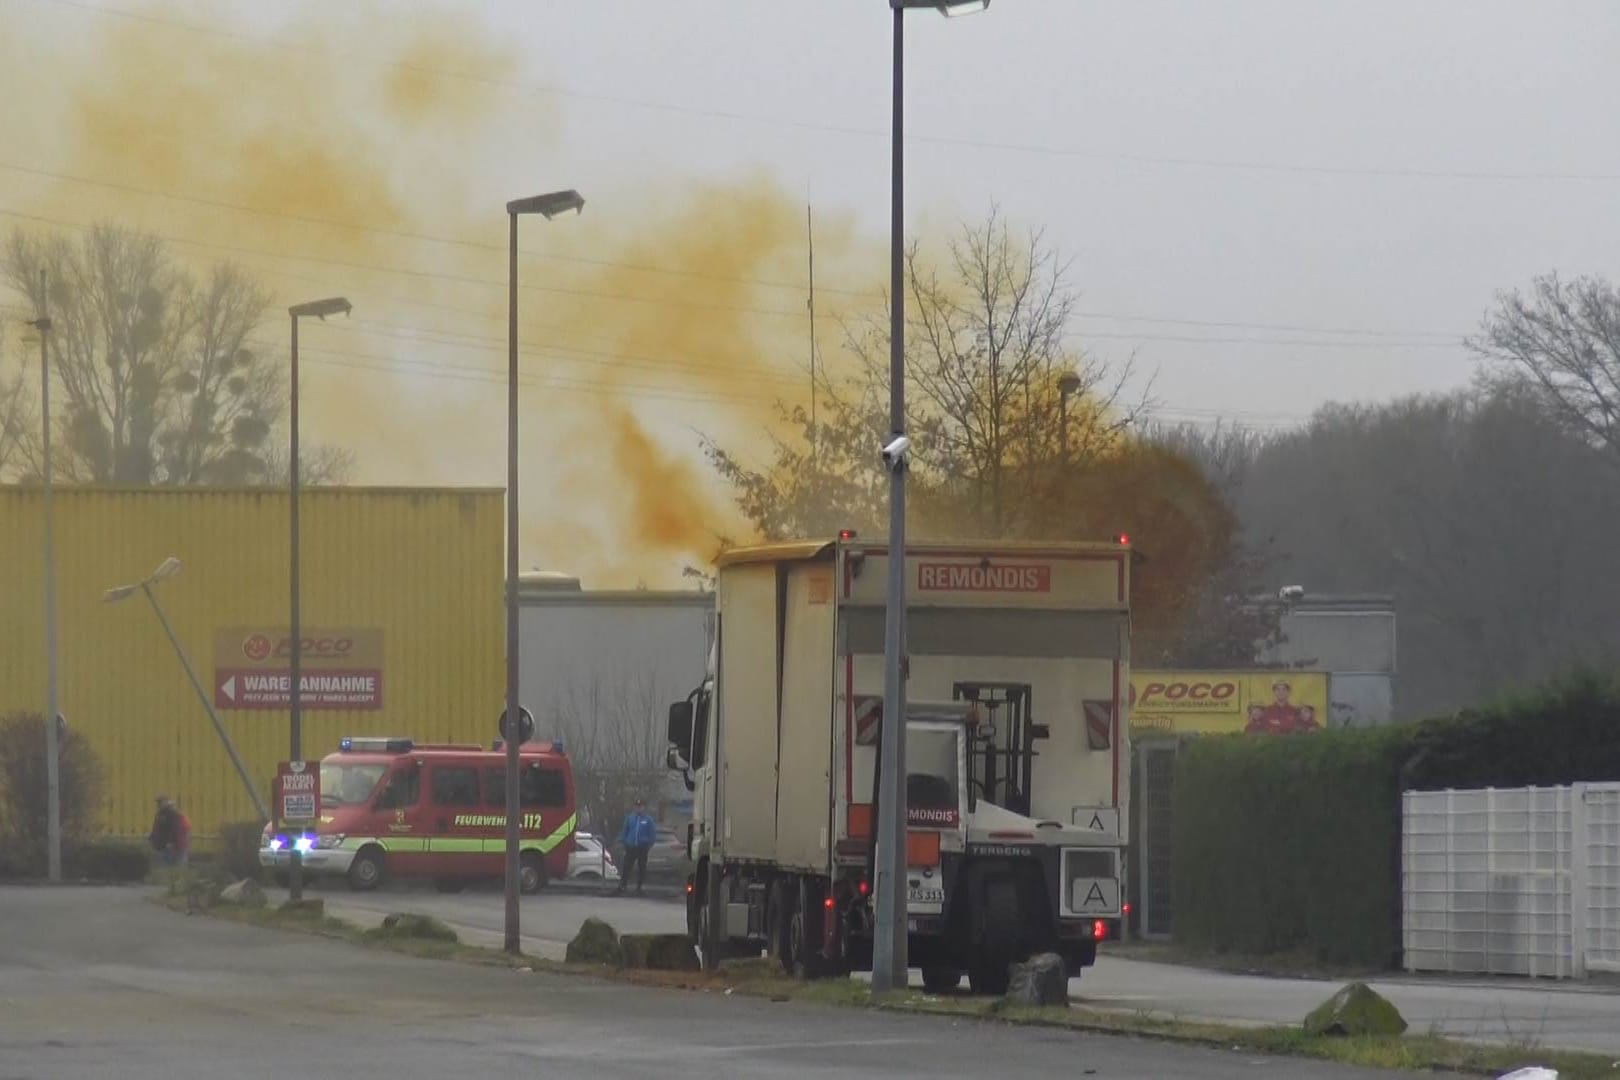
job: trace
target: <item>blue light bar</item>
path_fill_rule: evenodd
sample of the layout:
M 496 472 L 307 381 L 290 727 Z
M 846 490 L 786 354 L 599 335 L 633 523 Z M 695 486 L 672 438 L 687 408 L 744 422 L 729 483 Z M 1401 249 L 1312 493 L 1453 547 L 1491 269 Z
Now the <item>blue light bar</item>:
M 406 737 L 343 737 L 340 741 L 340 752 L 366 752 L 405 753 L 414 750 L 414 741 Z

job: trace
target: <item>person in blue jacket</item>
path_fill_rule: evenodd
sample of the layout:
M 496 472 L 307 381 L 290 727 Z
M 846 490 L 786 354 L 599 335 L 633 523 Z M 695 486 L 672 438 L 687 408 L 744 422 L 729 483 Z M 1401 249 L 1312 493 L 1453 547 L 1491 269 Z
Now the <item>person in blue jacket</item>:
M 656 839 L 656 822 L 646 811 L 643 799 L 637 797 L 632 810 L 626 815 L 620 837 L 620 842 L 625 852 L 625 860 L 617 892 L 623 893 L 633 870 L 637 873 L 636 892 L 639 896 L 642 892 L 646 873 L 648 854 Z

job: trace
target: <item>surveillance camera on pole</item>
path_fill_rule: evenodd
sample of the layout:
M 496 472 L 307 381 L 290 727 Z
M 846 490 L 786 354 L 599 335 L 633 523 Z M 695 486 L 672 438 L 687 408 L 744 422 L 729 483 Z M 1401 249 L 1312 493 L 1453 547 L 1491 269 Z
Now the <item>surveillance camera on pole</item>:
M 902 434 L 894 436 L 891 441 L 882 448 L 881 455 L 885 468 L 891 472 L 900 472 L 908 469 L 911 444 L 910 438 Z

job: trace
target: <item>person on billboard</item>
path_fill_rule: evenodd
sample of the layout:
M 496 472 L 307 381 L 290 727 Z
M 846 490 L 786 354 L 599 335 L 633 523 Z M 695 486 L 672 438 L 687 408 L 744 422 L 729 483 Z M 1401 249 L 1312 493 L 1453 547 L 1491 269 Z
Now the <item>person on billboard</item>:
M 1270 734 L 1270 729 L 1266 719 L 1264 706 L 1256 702 L 1249 705 L 1247 711 L 1248 722 L 1245 728 L 1245 734 Z
M 1285 680 L 1279 678 L 1272 683 L 1273 702 L 1264 709 L 1263 716 L 1269 732 L 1276 734 L 1291 734 L 1301 729 L 1300 709 L 1291 702 L 1291 685 Z
M 1315 709 L 1309 705 L 1302 705 L 1299 709 L 1299 720 L 1298 731 L 1312 731 L 1319 730 L 1319 725 L 1315 717 Z

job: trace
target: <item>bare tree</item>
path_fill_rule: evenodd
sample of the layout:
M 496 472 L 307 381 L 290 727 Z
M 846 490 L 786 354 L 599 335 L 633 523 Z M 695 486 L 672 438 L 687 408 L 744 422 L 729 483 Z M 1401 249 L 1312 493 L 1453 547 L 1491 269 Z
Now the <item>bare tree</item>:
M 578 800 L 588 813 L 594 830 L 613 829 L 637 796 L 654 802 L 668 776 L 665 760 L 666 741 L 662 723 L 662 706 L 652 675 L 645 672 L 626 672 L 605 676 L 595 673 L 558 690 L 544 719 L 564 745 L 573 763 Z
M 1467 343 L 1485 364 L 1484 378 L 1492 388 L 1528 391 L 1547 414 L 1582 436 L 1620 457 L 1620 290 L 1602 277 L 1579 277 L 1567 282 L 1554 273 L 1536 278 L 1528 296 L 1516 291 L 1499 295 L 1497 308 L 1484 318 L 1480 334 Z
M 1127 402 L 1133 364 L 1109 365 L 1071 345 L 1071 323 L 1078 296 L 1068 284 L 1068 268 L 1037 229 L 1017 238 L 994 208 L 981 225 L 965 225 L 947 242 L 943 267 L 935 269 L 913 245 L 906 257 L 908 424 L 915 448 L 911 475 L 920 529 L 1003 536 L 1037 531 L 1043 495 L 1062 481 L 1061 472 L 1097 460 L 1117 447 L 1148 401 Z M 733 486 L 740 509 L 768 536 L 824 534 L 842 527 L 875 528 L 886 518 L 887 480 L 875 452 L 888 428 L 889 322 L 885 311 L 846 324 L 843 344 L 850 374 L 842 379 L 818 371 L 819 410 L 815 421 L 802 405 L 780 405 L 780 416 L 796 436 L 776 439 L 774 460 L 767 469 L 754 468 L 712 442 L 707 448 L 715 469 Z M 1078 380 L 1064 392 L 1066 374 Z
M 1134 371 L 1130 360 L 1115 367 L 1094 358 L 1068 343 L 1077 294 L 1067 283 L 1069 264 L 1050 247 L 1039 229 L 1016 239 L 995 207 L 981 225 L 964 227 L 947 242 L 943 272 L 925 262 L 915 244 L 907 253 L 907 324 L 908 422 L 915 432 L 923 483 L 957 492 L 971 509 L 977 532 L 1004 536 L 1034 508 L 1029 487 L 1051 477 L 1050 465 L 1065 457 L 1068 464 L 1087 462 L 1114 447 L 1146 403 L 1127 404 L 1124 393 Z M 886 417 L 889 362 L 888 320 L 885 315 L 854 327 L 846 335 L 846 350 L 859 361 L 866 389 L 860 399 Z M 1063 378 L 1071 373 L 1077 381 L 1064 396 Z
M 1135 429 L 1152 402 L 1127 399 L 1132 364 L 1109 365 L 1072 346 L 1070 325 L 1078 296 L 1066 283 L 1067 268 L 1036 230 L 1017 238 L 994 210 L 982 225 L 965 227 L 947 244 L 945 264 L 936 272 L 913 247 L 907 258 L 908 423 L 914 442 L 910 508 L 915 535 L 930 538 L 1101 538 L 1133 534 L 1145 559 L 1136 570 L 1133 604 L 1138 653 L 1161 663 L 1252 663 L 1256 642 L 1275 636 L 1276 612 L 1256 612 L 1247 598 L 1259 569 L 1225 497 L 1256 448 L 1246 433 L 1201 442 L 1138 436 Z M 801 406 L 778 407 L 793 437 L 776 437 L 774 461 L 756 468 L 711 442 L 707 447 L 711 463 L 733 489 L 739 508 L 767 538 L 828 535 L 843 527 L 882 532 L 889 492 L 876 450 L 888 428 L 888 322 L 880 313 L 846 327 L 845 346 L 854 374 L 841 381 L 819 371 L 817 417 Z M 1215 458 L 1224 458 L 1230 476 L 1214 475 Z
M 1258 458 L 1242 496 L 1242 515 L 1252 535 L 1275 541 L 1278 578 L 1316 592 L 1388 592 L 1396 597 L 1400 622 L 1400 709 L 1407 716 L 1431 715 L 1533 684 L 1583 662 L 1611 666 L 1620 658 L 1620 631 L 1611 614 L 1620 604 L 1620 576 L 1613 574 L 1613 536 L 1620 531 L 1620 498 L 1605 453 L 1552 419 L 1529 395 L 1502 392 L 1407 399 L 1378 406 L 1340 406 L 1321 411 L 1306 430 L 1274 438 Z
M 0 322 L 0 479 L 15 475 L 23 464 L 26 445 L 36 417 L 32 404 L 32 397 L 21 367 L 9 371 L 8 338 L 4 324 Z
M 53 463 L 64 480 L 122 485 L 260 484 L 278 482 L 286 469 L 278 464 L 274 432 L 284 412 L 285 383 L 277 365 L 254 351 L 250 342 L 269 305 L 269 294 L 247 271 L 227 263 L 212 267 L 200 281 L 171 258 L 161 238 L 103 224 L 74 242 L 64 235 L 13 231 L 0 256 L 0 274 L 18 295 L 36 308 L 48 298 L 53 324 L 50 341 L 53 389 L 59 387 L 61 443 Z M 311 483 L 331 478 L 324 470 L 347 468 L 344 455 L 312 453 Z M 41 296 L 41 271 L 51 295 Z
M 1148 441 L 1170 449 L 1194 461 L 1229 501 L 1235 498 L 1268 440 L 1268 435 L 1240 425 L 1218 422 L 1212 425 L 1184 423 L 1152 426 L 1145 435 Z

